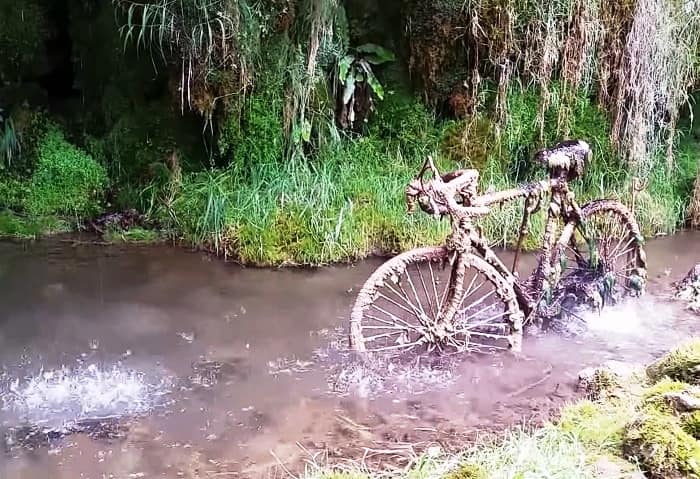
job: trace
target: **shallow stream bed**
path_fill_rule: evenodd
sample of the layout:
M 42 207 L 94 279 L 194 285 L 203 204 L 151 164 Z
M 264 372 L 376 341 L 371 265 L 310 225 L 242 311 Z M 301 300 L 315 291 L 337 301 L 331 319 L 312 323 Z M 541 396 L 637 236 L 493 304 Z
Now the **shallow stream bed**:
M 401 464 L 430 444 L 454 450 L 481 433 L 548 418 L 563 403 L 574 398 L 578 370 L 608 360 L 645 363 L 697 331 L 696 319 L 670 298 L 670 282 L 681 278 L 700 257 L 700 234 L 686 233 L 649 242 L 650 280 L 648 295 L 588 317 L 588 332 L 574 337 L 547 335 L 525 339 L 524 357 L 448 358 L 438 366 L 420 362 L 391 369 L 362 368 L 349 360 L 344 350 L 349 311 L 357 290 L 380 260 L 313 270 L 265 270 L 240 268 L 200 254 L 167 247 L 132 247 L 76 245 L 58 240 L 28 244 L 0 243 L 0 475 L 4 479 L 49 479 L 262 477 L 304 467 L 304 460 L 337 462 L 348 458 L 369 463 Z

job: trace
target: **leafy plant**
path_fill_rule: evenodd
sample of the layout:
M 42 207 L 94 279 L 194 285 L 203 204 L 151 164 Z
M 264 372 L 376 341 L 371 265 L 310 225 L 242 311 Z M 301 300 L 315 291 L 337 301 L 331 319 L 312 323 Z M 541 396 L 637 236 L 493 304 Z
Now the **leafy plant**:
M 256 16 L 245 0 L 157 0 L 146 3 L 127 0 L 112 0 L 113 4 L 123 12 L 120 30 L 125 46 L 131 43 L 138 48 L 149 49 L 154 56 L 159 56 L 161 60 L 178 65 L 180 69 L 180 100 L 183 108 L 187 106 L 197 110 L 210 120 L 218 95 L 228 95 L 235 85 L 246 87 L 251 80 L 250 74 L 253 70 L 249 54 L 260 33 Z M 222 87 L 224 91 L 218 91 L 217 86 Z M 235 79 L 232 72 L 237 72 Z
M 374 108 L 373 95 L 377 96 L 380 100 L 384 98 L 384 90 L 374 73 L 372 67 L 396 60 L 395 55 L 386 49 L 378 45 L 368 43 L 352 49 L 337 62 L 336 71 L 337 83 L 341 88 L 337 89 L 336 94 L 339 109 L 338 116 L 338 121 L 343 128 L 352 128 L 358 120 L 364 120 Z

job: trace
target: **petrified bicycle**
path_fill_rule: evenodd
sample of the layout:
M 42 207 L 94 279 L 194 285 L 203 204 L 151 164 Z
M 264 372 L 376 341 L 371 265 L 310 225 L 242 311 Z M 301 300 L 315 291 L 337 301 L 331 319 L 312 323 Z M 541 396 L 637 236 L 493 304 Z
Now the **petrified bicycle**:
M 535 160 L 547 168 L 550 178 L 512 189 L 484 194 L 477 193 L 479 174 L 475 169 L 461 169 L 441 176 L 429 156 L 418 175 L 406 188 L 406 200 L 410 214 L 417 204 L 425 212 L 437 218 L 450 217 L 451 231 L 444 246 L 417 248 L 394 257 L 378 268 L 361 288 L 351 314 L 350 339 L 352 348 L 358 352 L 414 353 L 427 351 L 490 352 L 500 350 L 521 351 L 524 326 L 532 322 L 542 323 L 582 301 L 599 309 L 607 299 L 614 300 L 622 296 L 643 294 L 646 282 L 646 257 L 643 248 L 644 240 L 632 213 L 620 201 L 599 199 L 579 206 L 568 183 L 580 177 L 591 158 L 591 149 L 585 141 L 568 140 L 536 153 Z M 523 215 L 512 267 L 508 268 L 494 252 L 474 220 L 491 212 L 489 206 L 524 199 Z M 528 234 L 531 216 L 540 210 L 543 203 L 547 204 L 547 217 L 536 268 L 522 281 L 517 274 L 519 253 Z

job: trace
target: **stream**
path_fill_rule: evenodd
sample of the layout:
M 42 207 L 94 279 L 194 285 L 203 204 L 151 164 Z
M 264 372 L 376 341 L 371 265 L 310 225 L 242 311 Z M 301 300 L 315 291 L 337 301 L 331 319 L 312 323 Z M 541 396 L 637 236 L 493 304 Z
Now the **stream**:
M 650 361 L 695 332 L 697 319 L 671 298 L 670 282 L 678 280 L 700 259 L 700 233 L 683 233 L 649 241 L 646 248 L 650 264 L 648 294 L 588 316 L 588 331 L 571 337 L 549 334 L 525 338 L 524 356 L 452 357 L 435 364 L 422 362 L 385 369 L 362 367 L 349 359 L 345 349 L 349 312 L 358 289 L 381 260 L 309 270 L 269 270 L 241 268 L 202 254 L 164 246 L 97 246 L 52 240 L 23 244 L 0 242 L 0 477 L 4 479 L 81 479 L 279 477 L 307 466 L 353 460 L 373 464 L 403 465 L 431 445 L 454 451 L 478 436 L 518 424 L 536 424 L 551 417 L 562 404 L 575 398 L 578 371 L 610 360 L 638 363 Z M 527 256 L 524 267 L 532 266 L 533 257 Z

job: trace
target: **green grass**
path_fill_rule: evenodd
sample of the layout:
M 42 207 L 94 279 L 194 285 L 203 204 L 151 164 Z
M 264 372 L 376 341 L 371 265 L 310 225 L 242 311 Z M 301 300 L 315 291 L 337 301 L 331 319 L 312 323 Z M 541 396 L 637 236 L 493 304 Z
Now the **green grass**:
M 420 168 L 427 154 L 435 154 L 443 171 L 474 165 L 480 167 L 480 191 L 512 188 L 525 181 L 545 178 L 546 172 L 530 160 L 538 148 L 558 141 L 557 117 L 561 105 L 555 102 L 546 119 L 543 144 L 535 124 L 539 99 L 538 92 L 515 85 L 509 97 L 509 120 L 500 138 L 496 137 L 489 117 L 480 117 L 466 144 L 461 144 L 460 132 L 466 126 L 457 122 L 438 123 L 425 107 L 403 91 L 388 95 L 367 127 L 364 136 L 325 142 L 305 156 L 293 155 L 288 158 L 283 149 L 282 106 L 266 88 L 252 96 L 244 113 L 232 115 L 220 140 L 220 147 L 230 155 L 228 167 L 186 174 L 170 183 L 169 188 L 177 191 L 172 202 L 163 202 L 151 212 L 163 227 L 186 241 L 247 263 L 262 265 L 299 264 L 322 264 L 347 261 L 378 253 L 397 253 L 416 246 L 442 243 L 449 229 L 447 221 L 440 223 L 420 213 L 408 217 L 404 200 L 404 187 Z M 616 198 L 631 206 L 632 178 L 616 157 L 609 140 L 610 124 L 605 114 L 583 95 L 566 108 L 570 115 L 568 127 L 575 137 L 585 139 L 594 147 L 594 159 L 584 178 L 573 185 L 580 203 L 597 198 Z M 694 175 L 691 149 L 687 149 L 672 170 L 666 171 L 663 161 L 658 161 L 646 188 L 636 197 L 636 213 L 645 236 L 672 232 L 683 222 L 689 178 Z M 513 246 L 520 225 L 523 205 L 519 202 L 496 207 L 478 223 L 494 245 Z M 544 209 L 532 218 L 531 233 L 524 246 L 532 251 L 539 246 L 545 223 Z M 153 184 L 148 190 L 151 198 L 163 196 Z
M 31 240 L 43 236 L 68 232 L 72 230 L 72 225 L 64 220 L 53 216 L 39 217 L 21 217 L 9 210 L 2 210 L 0 213 L 0 238 L 8 238 L 24 240 Z
M 554 102 L 543 132 L 544 144 L 535 123 L 539 99 L 537 91 L 514 85 L 509 96 L 509 119 L 499 138 L 490 117 L 481 115 L 466 142 L 461 144 L 465 123 L 437 121 L 424 105 L 401 90 L 387 95 L 361 136 L 348 136 L 318 143 L 299 145 L 292 155 L 285 146 L 284 105 L 279 101 L 278 84 L 269 79 L 270 85 L 252 94 L 243 111 L 231 112 L 221 129 L 217 144 L 228 165 L 194 172 L 189 164 L 166 165 L 167 148 L 139 156 L 134 148 L 116 149 L 108 156 L 101 148 L 89 148 L 92 155 L 70 143 L 57 128 L 45 128 L 36 142 L 36 166 L 30 178 L 0 180 L 0 205 L 33 217 L 55 215 L 80 220 L 99 214 L 108 180 L 103 164 L 112 165 L 108 171 L 119 178 L 113 202 L 116 208 L 142 207 L 170 236 L 247 263 L 259 265 L 320 264 L 349 261 L 375 254 L 393 254 L 421 245 L 442 244 L 449 229 L 448 220 L 436 221 L 420 212 L 409 217 L 404 202 L 404 187 L 422 166 L 426 154 L 434 154 L 442 172 L 476 165 L 481 173 L 480 190 L 500 190 L 545 177 L 546 172 L 530 160 L 537 148 L 558 141 L 557 119 L 561 105 Z M 567 107 L 570 117 L 567 125 L 575 137 L 587 140 L 594 146 L 594 159 L 583 179 L 573 185 L 580 203 L 597 198 L 618 198 L 629 206 L 632 202 L 632 181 L 627 168 L 619 164 L 608 139 L 610 126 L 605 114 L 583 96 Z M 683 221 L 696 168 L 697 145 L 687 142 L 678 144 L 676 161 L 669 170 L 660 157 L 644 190 L 637 195 L 635 213 L 645 236 L 673 232 Z M 494 207 L 490 215 L 477 222 L 494 246 L 513 246 L 520 225 L 523 205 L 519 202 Z M 546 206 L 533 218 L 524 249 L 537 250 L 543 234 Z M 114 162 L 143 165 L 136 169 L 152 180 L 144 189 L 143 179 L 131 181 L 116 171 Z M 118 234 L 114 240 L 129 240 L 127 236 Z M 134 240 L 151 241 L 134 233 Z
M 104 238 L 107 242 L 121 243 L 144 244 L 150 244 L 159 243 L 164 241 L 164 236 L 160 231 L 141 228 L 142 227 L 134 227 L 127 230 L 110 230 L 105 233 Z
M 388 150 L 384 142 L 368 137 L 330 146 L 311 161 L 295 160 L 285 163 L 277 161 L 253 163 L 243 172 L 235 168 L 186 175 L 173 205 L 166 210 L 161 209 L 159 217 L 172 230 L 179 231 L 186 240 L 253 264 L 320 264 L 361 258 L 378 252 L 395 253 L 420 245 L 442 243 L 449 228 L 447 221 L 438 222 L 421 213 L 407 216 L 403 193 L 407 182 L 419 171 L 423 156 L 404 157 L 399 150 Z M 638 194 L 635 213 L 645 236 L 673 232 L 682 221 L 685 199 L 678 198 L 669 184 L 667 175 L 660 173 L 651 180 L 647 191 Z M 495 245 L 513 246 L 521 220 L 522 202 L 492 208 L 492 214 L 478 221 L 485 234 Z M 631 205 L 631 188 L 617 189 L 605 183 L 602 172 L 589 171 L 591 185 L 596 185 L 596 176 L 602 177 L 598 187 L 577 185 L 579 203 L 596 198 L 616 198 Z M 513 188 L 517 183 L 501 172 L 492 160 L 482 173 L 481 190 Z M 536 249 L 540 242 L 545 219 L 543 212 L 532 218 L 531 233 L 525 245 L 526 249 Z M 460 167 L 457 163 L 444 160 L 441 166 L 444 171 Z
M 559 424 L 560 430 L 574 435 L 585 445 L 592 448 L 613 453 L 620 452 L 623 439 L 623 430 L 625 426 L 635 415 L 634 403 L 626 399 L 622 400 L 596 401 L 584 400 L 567 406 L 562 409 Z
M 32 216 L 62 215 L 73 216 L 77 218 L 88 218 L 102 211 L 101 201 L 108 182 L 105 169 L 84 151 L 67 141 L 60 129 L 50 129 L 39 143 L 37 150 L 37 166 L 31 177 L 28 194 L 24 203 L 24 209 Z
M 407 160 L 397 155 L 389 160 L 378 142 L 364 138 L 336 146 L 325 152 L 324 159 L 315 163 L 301 161 L 260 163 L 251 165 L 249 174 L 242 174 L 233 169 L 191 174 L 184 177 L 181 191 L 170 209 L 160 211 L 161 221 L 182 232 L 187 240 L 254 264 L 316 264 L 360 258 L 377 251 L 398 252 L 426 242 L 441 242 L 447 226 L 423 216 L 407 216 L 403 197 L 405 185 L 420 167 L 419 159 Z M 350 161 L 361 157 L 364 161 Z

